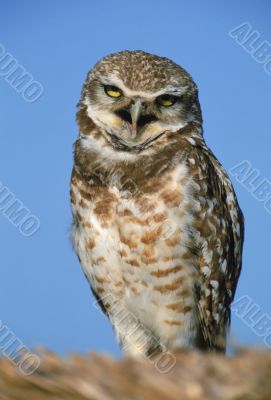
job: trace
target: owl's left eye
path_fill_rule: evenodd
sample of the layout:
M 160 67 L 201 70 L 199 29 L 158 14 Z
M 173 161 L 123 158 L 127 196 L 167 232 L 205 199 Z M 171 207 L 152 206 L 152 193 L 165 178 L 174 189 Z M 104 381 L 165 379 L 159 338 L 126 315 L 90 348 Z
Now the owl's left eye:
M 120 89 L 114 86 L 109 85 L 105 85 L 104 88 L 105 92 L 109 97 L 118 98 L 122 96 L 122 93 Z
M 170 107 L 175 104 L 177 100 L 175 96 L 166 94 L 164 95 L 159 96 L 156 100 L 158 104 L 163 106 L 166 107 Z

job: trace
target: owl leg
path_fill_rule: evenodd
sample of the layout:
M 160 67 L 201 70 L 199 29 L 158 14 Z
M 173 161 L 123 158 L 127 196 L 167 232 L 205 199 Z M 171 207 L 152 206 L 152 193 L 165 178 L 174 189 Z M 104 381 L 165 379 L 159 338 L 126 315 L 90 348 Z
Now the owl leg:
M 144 327 L 138 319 L 132 312 L 128 311 L 124 304 L 117 302 L 109 309 L 107 314 L 113 326 L 119 343 L 124 353 L 129 356 L 136 357 L 145 357 L 152 358 L 163 351 L 160 341 L 151 331 Z
M 93 293 L 97 300 L 97 304 L 107 316 L 111 322 L 117 337 L 117 339 L 123 351 L 127 356 L 138 357 L 147 357 L 148 359 L 152 359 L 162 352 L 166 350 L 158 338 L 140 322 L 138 318 L 130 311 L 126 307 L 119 297 L 116 301 L 116 297 L 109 293 L 105 296 L 101 297 L 98 296 L 92 288 Z
M 133 357 L 153 359 L 158 355 L 163 352 L 163 347 L 157 339 L 147 330 L 142 326 L 137 326 L 134 332 L 130 332 L 126 335 L 124 335 L 115 329 L 118 340 L 123 351 L 125 355 Z

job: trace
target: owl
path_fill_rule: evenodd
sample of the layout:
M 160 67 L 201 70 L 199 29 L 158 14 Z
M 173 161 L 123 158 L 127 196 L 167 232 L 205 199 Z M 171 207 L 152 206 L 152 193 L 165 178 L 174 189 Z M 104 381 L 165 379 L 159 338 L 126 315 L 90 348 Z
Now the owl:
M 165 348 L 174 352 L 180 349 L 225 350 L 227 333 L 230 323 L 230 305 L 233 300 L 241 267 L 243 239 L 243 217 L 232 185 L 225 171 L 205 142 L 203 136 L 201 107 L 199 103 L 197 86 L 185 70 L 169 59 L 140 51 L 123 51 L 107 56 L 99 61 L 88 74 L 82 90 L 77 113 L 79 135 L 74 147 L 74 164 L 71 180 L 70 194 L 73 218 L 72 241 L 81 266 L 99 306 L 111 321 L 120 345 L 129 356 L 151 356 Z

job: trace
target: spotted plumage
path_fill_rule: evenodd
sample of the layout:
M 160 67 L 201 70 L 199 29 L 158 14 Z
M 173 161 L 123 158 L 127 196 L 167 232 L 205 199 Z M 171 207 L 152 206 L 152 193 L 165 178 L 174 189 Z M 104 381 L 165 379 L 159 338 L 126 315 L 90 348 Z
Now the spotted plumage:
M 72 240 L 83 270 L 100 305 L 113 324 L 119 341 L 129 355 L 149 354 L 161 345 L 173 351 L 180 348 L 225 349 L 225 339 L 230 320 L 230 305 L 233 299 L 240 271 L 243 239 L 243 217 L 230 181 L 225 171 L 205 143 L 202 134 L 202 120 L 196 85 L 186 71 L 168 59 L 137 51 L 125 51 L 108 56 L 95 65 L 88 75 L 82 91 L 77 114 L 79 136 L 75 144 L 74 165 L 71 182 L 71 200 L 73 215 Z M 131 333 L 131 315 L 136 323 L 136 329 Z

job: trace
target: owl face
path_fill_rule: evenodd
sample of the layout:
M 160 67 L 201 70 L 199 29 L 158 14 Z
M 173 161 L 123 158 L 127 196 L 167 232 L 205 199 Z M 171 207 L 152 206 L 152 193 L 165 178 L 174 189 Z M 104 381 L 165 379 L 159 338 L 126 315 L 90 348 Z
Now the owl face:
M 94 69 L 90 72 L 84 86 L 80 103 L 85 107 L 88 117 L 92 119 L 109 141 L 118 142 L 130 148 L 141 146 L 148 146 L 166 132 L 175 132 L 185 127 L 190 123 L 197 121 L 201 123 L 201 117 L 197 94 L 197 89 L 192 79 L 185 71 L 170 60 L 139 51 L 133 52 L 126 51 L 108 56 L 95 65 Z

